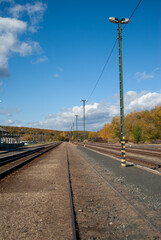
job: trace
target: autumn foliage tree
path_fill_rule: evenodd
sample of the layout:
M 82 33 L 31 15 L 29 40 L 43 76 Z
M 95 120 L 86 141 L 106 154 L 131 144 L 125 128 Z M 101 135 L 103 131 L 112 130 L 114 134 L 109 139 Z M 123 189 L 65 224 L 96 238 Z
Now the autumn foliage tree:
M 150 111 L 146 110 L 146 111 L 137 112 L 135 111 L 130 113 L 125 116 L 125 137 L 126 141 L 138 143 L 141 142 L 153 142 L 159 140 L 161 140 L 161 106 L 156 107 Z M 120 116 L 119 118 L 118 116 L 113 118 L 111 123 L 106 123 L 100 131 L 100 135 L 104 140 L 116 142 L 114 141 L 120 141 L 120 134 L 121 136 L 120 127 Z
M 101 138 L 107 142 L 111 139 L 113 138 L 112 125 L 111 123 L 107 123 L 105 124 L 104 125 L 102 129 L 101 129 L 99 133 Z

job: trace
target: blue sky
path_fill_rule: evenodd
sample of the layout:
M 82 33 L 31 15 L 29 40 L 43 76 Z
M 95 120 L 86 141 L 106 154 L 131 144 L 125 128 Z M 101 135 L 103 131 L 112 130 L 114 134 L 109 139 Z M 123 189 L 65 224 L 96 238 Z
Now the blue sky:
M 135 0 L 96 1 L 84 0 L 74 1 L 56 0 L 36 1 L 0 0 L 0 101 L 0 117 L 1 125 L 34 127 L 61 130 L 70 130 L 73 122 L 75 122 L 75 114 L 78 114 L 79 130 L 83 130 L 82 121 L 82 104 L 79 99 L 88 99 L 95 85 L 117 37 L 117 24 L 113 24 L 108 21 L 108 17 L 129 18 L 139 1 Z M 161 103 L 161 1 L 143 0 L 132 17 L 131 21 L 122 32 L 123 71 L 124 87 L 125 114 L 135 110 L 140 111 L 147 109 L 149 110 Z M 119 115 L 119 77 L 118 42 L 95 90 L 86 105 L 86 130 L 98 131 L 106 123 L 111 121 L 112 117 Z

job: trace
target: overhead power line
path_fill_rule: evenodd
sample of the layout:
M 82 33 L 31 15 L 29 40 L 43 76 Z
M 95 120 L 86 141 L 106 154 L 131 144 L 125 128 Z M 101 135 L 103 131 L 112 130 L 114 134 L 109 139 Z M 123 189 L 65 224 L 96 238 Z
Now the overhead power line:
M 91 93 L 88 98 L 88 102 L 89 100 L 93 94 L 102 76 L 109 61 L 116 45 L 117 41 L 117 39 L 116 39 L 112 48 L 106 62 L 105 63 L 99 76 L 93 89 L 91 92 Z M 131 14 L 129 18 L 130 19 L 131 19 L 139 6 L 142 1 L 143 0 L 140 0 L 135 8 Z M 124 28 L 121 30 L 123 31 L 127 25 L 124 25 Z
M 113 52 L 117 42 L 117 39 L 116 39 L 114 44 L 107 59 L 106 63 L 105 63 L 101 72 L 93 89 L 90 95 L 89 94 L 88 102 L 89 100 L 93 94 L 93 93 L 95 90 L 103 74 L 108 63 Z
M 143 0 L 140 0 L 135 8 L 129 18 L 131 21 L 131 19 L 139 6 L 142 1 Z M 124 25 L 124 28 L 121 30 L 123 31 L 127 25 Z
M 137 9 L 142 1 L 143 0 L 140 0 L 134 10 L 129 18 L 131 19 Z

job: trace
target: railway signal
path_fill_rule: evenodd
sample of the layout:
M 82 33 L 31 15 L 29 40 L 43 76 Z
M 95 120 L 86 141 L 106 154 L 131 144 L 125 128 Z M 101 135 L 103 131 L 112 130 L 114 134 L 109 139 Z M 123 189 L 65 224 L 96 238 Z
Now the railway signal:
M 125 137 L 124 120 L 124 107 L 123 90 L 123 79 L 122 62 L 122 46 L 121 42 L 122 38 L 121 33 L 122 29 L 121 28 L 121 24 L 127 24 L 131 21 L 130 20 L 129 18 L 124 18 L 120 20 L 119 19 L 114 17 L 110 17 L 109 20 L 110 22 L 118 24 L 118 31 L 119 49 L 119 68 L 120 86 L 120 112 L 121 130 L 121 166 L 126 167 L 126 163 L 125 148 Z

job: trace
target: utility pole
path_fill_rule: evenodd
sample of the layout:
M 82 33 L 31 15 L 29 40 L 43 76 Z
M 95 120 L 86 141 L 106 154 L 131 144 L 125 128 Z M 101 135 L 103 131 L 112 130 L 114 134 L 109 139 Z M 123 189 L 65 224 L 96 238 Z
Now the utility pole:
M 82 100 L 79 101 L 83 102 L 83 130 L 85 133 L 85 102 L 89 101 L 87 100 L 80 99 Z
M 122 167 L 126 167 L 126 163 L 125 148 L 125 136 L 124 119 L 124 105 L 123 88 L 123 79 L 122 62 L 122 41 L 121 43 L 122 38 L 121 31 L 122 33 L 121 24 L 128 24 L 130 21 L 130 19 L 126 18 L 124 18 L 120 20 L 117 18 L 111 17 L 110 16 L 109 21 L 113 23 L 117 23 L 118 25 L 118 31 L 119 49 L 119 69 L 120 87 L 120 113 L 121 131 L 121 165 Z
M 78 131 L 78 115 L 74 115 L 76 116 L 76 131 Z
M 71 137 L 71 142 L 72 140 L 72 125 L 71 128 L 71 135 L 70 133 Z

